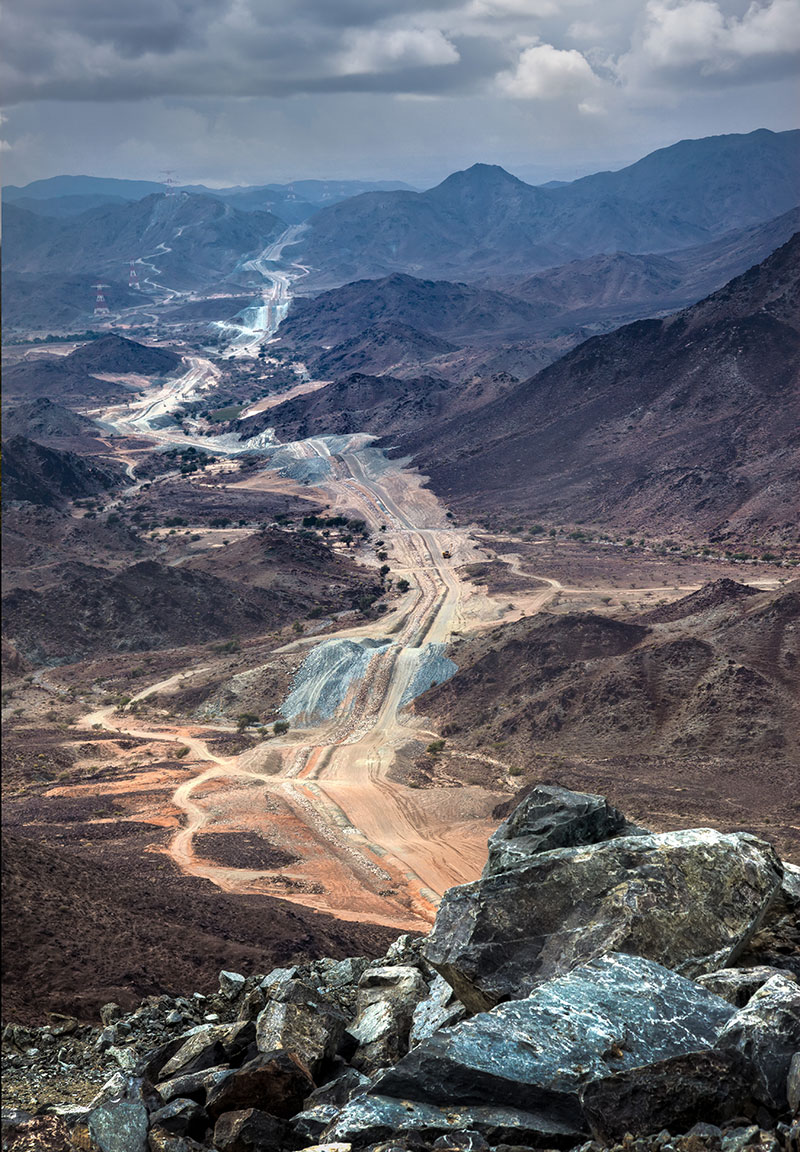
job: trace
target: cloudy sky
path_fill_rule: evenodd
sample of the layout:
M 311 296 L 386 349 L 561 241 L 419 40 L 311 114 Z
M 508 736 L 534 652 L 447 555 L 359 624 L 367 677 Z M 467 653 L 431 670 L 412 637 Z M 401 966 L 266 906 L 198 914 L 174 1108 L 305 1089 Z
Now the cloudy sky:
M 154 179 L 172 169 L 181 183 L 250 184 L 310 177 L 398 178 L 425 187 L 476 161 L 499 163 L 527 180 L 568 178 L 605 167 L 617 167 L 681 138 L 797 126 L 800 0 L 357 0 L 6 0 L 0 92 L 3 100 L 3 183 L 19 183 L 63 172 Z

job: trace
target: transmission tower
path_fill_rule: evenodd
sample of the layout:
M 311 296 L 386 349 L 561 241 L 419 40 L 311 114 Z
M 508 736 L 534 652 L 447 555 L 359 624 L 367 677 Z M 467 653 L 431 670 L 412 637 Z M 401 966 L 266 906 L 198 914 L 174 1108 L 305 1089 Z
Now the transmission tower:
M 140 291 L 141 287 L 135 265 L 135 261 L 131 260 L 130 263 L 130 268 L 128 285 L 130 289 L 136 289 Z
M 170 196 L 175 195 L 176 187 L 178 183 L 173 170 L 163 170 L 162 173 L 162 181 L 161 181 L 165 188 L 165 195 Z
M 98 283 L 92 286 L 96 292 L 96 299 L 94 313 L 94 317 L 108 316 L 110 312 L 107 302 L 103 293 L 103 289 L 110 286 L 104 283 Z

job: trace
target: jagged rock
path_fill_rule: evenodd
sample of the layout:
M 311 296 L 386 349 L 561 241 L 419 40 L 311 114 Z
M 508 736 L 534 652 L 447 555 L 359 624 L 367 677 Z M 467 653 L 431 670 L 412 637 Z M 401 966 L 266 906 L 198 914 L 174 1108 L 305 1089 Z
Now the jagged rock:
M 243 1053 L 255 1039 L 255 1028 L 252 1022 L 238 1021 L 232 1024 L 209 1024 L 199 1027 L 188 1036 L 183 1044 L 160 1070 L 161 1079 L 169 1079 L 178 1075 L 187 1075 L 235 1060 L 237 1055 Z
M 340 1107 L 346 1103 L 354 1096 L 364 1092 L 369 1086 L 371 1082 L 369 1078 L 353 1068 L 348 1068 L 343 1074 L 314 1090 L 304 1102 L 304 1107 L 308 1108 L 320 1105 L 332 1105 Z
M 793 1114 L 800 1112 L 800 1050 L 791 1057 L 786 1089 L 787 1099 L 790 1111 Z
M 559 849 L 535 855 L 529 863 L 449 891 L 443 896 L 434 927 L 423 946 L 424 957 L 446 978 L 469 1011 L 483 1011 L 503 999 L 528 995 L 535 986 L 592 958 L 616 950 L 646 957 L 691 977 L 731 964 L 753 934 L 781 883 L 782 867 L 771 846 L 746 833 L 725 835 L 707 828 L 653 835 L 626 836 L 594 845 Z
M 312 965 L 309 978 L 317 985 L 321 994 L 331 1003 L 350 1018 L 355 1012 L 358 981 L 364 973 L 374 962 L 364 957 L 349 957 L 339 961 L 325 959 L 317 961 Z
M 574 792 L 558 786 L 538 785 L 520 803 L 489 839 L 489 857 L 483 872 L 484 877 L 491 876 L 528 861 L 532 855 L 560 848 L 599 843 L 617 836 L 628 834 L 625 830 L 631 827 L 622 813 L 610 805 L 603 796 Z
M 415 1007 L 427 994 L 428 988 L 418 968 L 406 965 L 374 967 L 367 970 L 359 980 L 356 1018 L 348 1029 L 359 1045 L 351 1061 L 354 1067 L 368 1074 L 394 1063 L 408 1050 L 408 1038 Z
M 208 1146 L 204 1143 L 200 1143 L 187 1136 L 179 1136 L 162 1128 L 152 1128 L 148 1137 L 148 1146 L 149 1152 L 209 1152 Z
M 751 1125 L 731 1128 L 724 1133 L 721 1145 L 723 1152 L 740 1152 L 747 1147 L 754 1147 L 758 1142 L 760 1131 L 758 1125 Z
M 579 1095 L 585 1084 L 615 1072 L 712 1047 L 722 1026 L 735 1014 L 730 1005 L 686 979 L 648 960 L 619 953 L 595 960 L 538 988 L 529 999 L 508 1002 L 444 1031 L 437 1032 L 376 1079 L 371 1092 L 384 1096 L 426 1101 L 442 1106 L 467 1100 L 475 1103 L 516 1105 L 523 1099 L 526 1107 L 557 1118 L 578 1132 L 587 1130 Z
M 456 998 L 452 988 L 441 975 L 437 975 L 431 985 L 428 996 L 418 1004 L 414 1010 L 409 1036 L 409 1047 L 413 1048 L 440 1028 L 456 1024 L 466 1016 L 466 1008 Z
M 175 1135 L 201 1135 L 205 1127 L 205 1114 L 199 1103 L 188 1098 L 176 1097 L 163 1107 L 150 1114 L 150 1124 L 155 1127 L 159 1127 Z
M 303 1101 L 315 1086 L 309 1071 L 295 1055 L 284 1050 L 260 1055 L 247 1063 L 209 1091 L 206 1100 L 206 1110 L 213 1119 L 226 1112 L 258 1107 L 283 1120 L 294 1115 L 301 1109 Z
M 466 1130 L 466 1131 L 450 1133 L 435 1140 L 432 1146 L 435 1152 L 471 1152 L 488 1152 L 489 1145 L 484 1137 L 478 1132 Z
M 636 1137 L 662 1130 L 683 1132 L 700 1120 L 722 1123 L 741 1113 L 742 1101 L 747 1095 L 747 1071 L 743 1060 L 736 1053 L 709 1051 L 691 1053 L 625 1070 L 590 1082 L 581 1093 L 582 1108 L 595 1137 L 607 1144 L 619 1141 L 628 1133 Z
M 187 1033 L 174 1037 L 162 1044 L 148 1051 L 140 1060 L 135 1069 L 135 1074 L 145 1080 L 152 1083 L 162 1077 L 162 1070 L 168 1062 L 185 1045 L 187 1038 Z
M 319 998 L 311 987 L 301 980 L 292 980 L 282 986 L 277 998 L 270 1000 L 259 1015 L 256 1024 L 256 1039 L 259 1050 L 265 1052 L 282 1049 L 296 1053 L 313 1074 L 326 1062 L 333 1058 L 344 1033 L 346 1021 L 342 1015 Z
M 353 1146 L 349 1143 L 328 1143 L 324 1144 L 317 1144 L 308 1146 L 300 1150 L 300 1152 L 351 1152 Z
M 307 1106 L 292 1119 L 292 1131 L 298 1140 L 313 1141 L 320 1137 L 331 1123 L 339 1116 L 342 1107 L 338 1105 L 321 1103 L 311 1106 Z
M 219 994 L 229 1000 L 233 1000 L 237 998 L 243 990 L 245 983 L 245 977 L 238 973 L 222 970 L 219 975 Z
M 227 1112 L 219 1117 L 215 1125 L 213 1141 L 215 1148 L 222 1152 L 264 1152 L 281 1146 L 285 1133 L 286 1126 L 284 1122 L 261 1110 L 254 1108 Z
M 721 1052 L 737 1052 L 745 1059 L 750 1071 L 750 1086 L 755 1098 L 768 1109 L 781 1113 L 788 1108 L 787 1084 L 792 1056 L 800 1050 L 800 985 L 783 975 L 777 975 L 768 980 L 753 996 L 746 1005 L 728 1021 L 718 1037 L 716 1047 Z
M 233 1074 L 233 1070 L 227 1066 L 223 1065 L 187 1075 L 180 1076 L 155 1084 L 155 1089 L 161 1099 L 165 1104 L 179 1097 L 189 1098 L 201 1103 L 205 1101 L 207 1093 L 228 1077 Z
M 100 1018 L 103 1025 L 108 1026 L 115 1024 L 123 1015 L 121 1007 L 117 1003 L 109 1002 L 101 1007 L 100 1012 Z
M 373 1095 L 353 1099 L 323 1135 L 326 1142 L 347 1142 L 359 1148 L 398 1136 L 416 1135 L 430 1141 L 454 1131 L 475 1130 L 491 1144 L 508 1143 L 517 1145 L 531 1143 L 538 1147 L 554 1149 L 572 1148 L 581 1134 L 572 1127 L 549 1116 L 533 1114 L 514 1107 L 471 1105 L 463 1105 L 440 1108 L 432 1104 Z
M 86 1121 L 89 1135 L 101 1152 L 147 1152 L 148 1113 L 141 1080 L 120 1076 L 108 1084 L 94 1103 Z
M 711 992 L 721 997 L 738 1008 L 744 1007 L 753 995 L 769 980 L 774 976 L 781 975 L 794 979 L 791 974 L 770 966 L 757 966 L 750 968 L 726 968 L 697 977 L 697 983 Z

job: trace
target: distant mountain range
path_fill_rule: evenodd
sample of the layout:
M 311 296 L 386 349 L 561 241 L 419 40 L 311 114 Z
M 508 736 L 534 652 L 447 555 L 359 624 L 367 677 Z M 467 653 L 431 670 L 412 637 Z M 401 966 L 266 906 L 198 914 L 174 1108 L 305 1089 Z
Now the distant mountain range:
M 698 304 L 662 320 L 643 320 L 590 340 L 472 416 L 418 430 L 400 443 L 404 452 L 416 447 L 416 461 L 449 505 L 473 517 L 491 510 L 502 517 L 527 516 L 562 523 L 588 522 L 636 532 L 664 531 L 694 539 L 704 537 L 751 539 L 757 544 L 796 540 L 800 469 L 800 242 L 799 233 L 767 259 Z
M 532 187 L 497 166 L 477 164 L 425 192 L 372 192 L 332 206 L 313 216 L 295 251 L 300 261 L 314 269 L 307 285 L 330 286 L 361 277 L 380 277 L 397 270 L 426 277 L 479 281 L 483 276 L 534 271 L 603 252 L 658 253 L 703 244 L 732 229 L 748 227 L 776 217 L 797 205 L 800 185 L 800 131 L 775 133 L 762 129 L 747 135 L 730 135 L 683 142 L 653 153 L 622 171 L 599 173 L 558 187 Z
M 215 281 L 233 272 L 248 255 L 256 255 L 285 229 L 283 223 L 268 212 L 242 212 L 217 199 L 188 193 L 150 195 L 138 201 L 104 205 L 77 216 L 59 218 L 38 216 L 12 203 L 5 205 L 3 213 L 5 269 L 15 273 L 72 275 L 86 273 L 113 278 L 134 259 L 141 261 L 139 275 L 143 288 L 149 280 L 179 289 Z
M 414 190 L 402 181 L 300 180 L 293 183 L 230 187 L 215 189 L 202 185 L 180 186 L 172 190 L 210 196 L 228 202 L 241 211 L 270 211 L 287 224 L 298 223 L 306 219 L 321 207 L 370 191 Z M 3 188 L 3 200 L 41 215 L 60 217 L 76 215 L 104 204 L 117 204 L 140 200 L 150 195 L 166 193 L 167 187 L 164 183 L 84 176 L 58 176 L 34 181 L 23 187 L 8 185 Z
M 512 364 L 521 379 L 544 366 L 587 337 L 641 317 L 663 314 L 695 302 L 764 258 L 800 228 L 800 209 L 795 208 L 773 221 L 728 233 L 705 245 L 661 255 L 618 252 L 590 257 L 525 277 L 500 276 L 481 285 L 425 280 L 401 273 L 353 282 L 312 297 L 295 298 L 278 334 L 282 345 L 298 353 L 322 379 L 352 372 L 412 375 L 429 372 L 455 379 L 504 370 Z

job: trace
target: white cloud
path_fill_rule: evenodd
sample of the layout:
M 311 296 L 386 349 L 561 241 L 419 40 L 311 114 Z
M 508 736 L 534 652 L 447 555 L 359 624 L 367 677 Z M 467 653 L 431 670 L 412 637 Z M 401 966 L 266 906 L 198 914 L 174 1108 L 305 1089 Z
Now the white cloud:
M 417 67 L 433 67 L 456 63 L 460 60 L 459 52 L 453 44 L 438 28 L 404 28 L 384 29 L 375 28 L 351 30 L 346 36 L 344 48 L 337 60 L 339 75 L 371 74 Z
M 651 0 L 647 5 L 644 26 L 640 42 L 629 57 L 623 60 L 623 70 L 641 70 L 648 67 L 660 70 L 684 70 L 694 65 L 704 75 L 737 71 L 751 61 L 793 53 L 800 49 L 800 0 L 775 0 L 765 3 L 751 3 L 742 17 L 726 16 L 717 0 Z
M 501 73 L 496 80 L 503 94 L 518 98 L 542 100 L 558 100 L 568 97 L 585 97 L 601 83 L 585 57 L 575 49 L 563 50 L 548 44 L 538 44 L 524 49 L 520 55 L 515 69 Z

